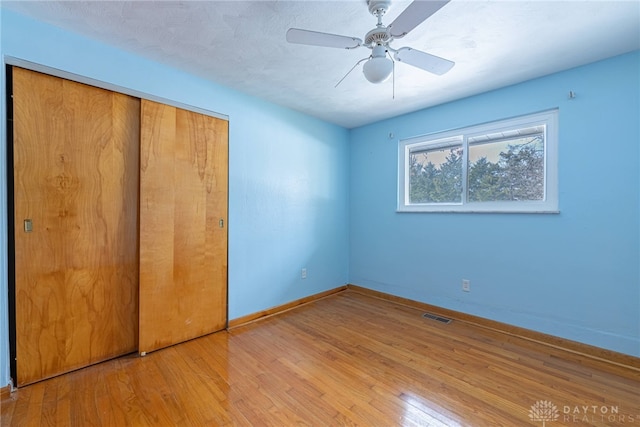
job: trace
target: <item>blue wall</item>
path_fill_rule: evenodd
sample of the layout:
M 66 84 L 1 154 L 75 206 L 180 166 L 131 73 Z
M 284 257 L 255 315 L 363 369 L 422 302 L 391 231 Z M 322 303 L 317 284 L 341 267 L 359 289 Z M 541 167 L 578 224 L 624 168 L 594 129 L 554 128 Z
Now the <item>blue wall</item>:
M 65 71 L 230 116 L 229 155 L 229 318 L 233 319 L 345 284 L 348 280 L 348 163 L 348 130 L 274 105 L 93 41 L 27 18 L 1 8 L 1 54 Z M 2 119 L 2 146 L 0 150 L 0 172 L 3 184 L 0 190 L 0 227 L 2 231 L 0 259 L 0 388 L 9 382 L 7 307 L 6 198 L 5 123 Z M 5 82 L 3 66 L 0 98 L 4 117 Z M 307 268 L 308 276 L 303 281 L 300 277 L 301 268 Z
M 354 284 L 633 355 L 640 356 L 640 167 L 640 53 L 636 52 L 356 129 L 351 133 L 350 200 L 350 281 Z M 559 192 L 560 214 L 480 214 L 396 213 L 397 151 L 398 139 L 446 130 L 540 111 L 559 107 Z M 461 292 L 461 279 L 471 280 L 471 293 Z M 568 91 L 576 92 L 576 99 L 568 100 Z

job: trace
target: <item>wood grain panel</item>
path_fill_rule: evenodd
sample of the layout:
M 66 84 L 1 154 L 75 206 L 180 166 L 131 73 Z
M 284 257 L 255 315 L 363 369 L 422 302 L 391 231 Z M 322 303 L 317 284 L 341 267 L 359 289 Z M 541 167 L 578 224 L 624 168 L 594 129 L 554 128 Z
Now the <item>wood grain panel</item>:
M 13 68 L 14 131 L 16 322 L 17 382 L 22 385 L 130 352 L 137 348 L 138 268 L 137 217 L 139 161 L 139 99 L 18 68 Z M 33 220 L 33 232 L 25 233 L 22 220 L 27 218 Z
M 227 203 L 228 123 L 220 119 L 149 101 L 143 100 L 141 110 L 140 261 L 140 352 L 147 352 L 223 329 L 227 320 Z M 221 219 L 225 227 L 218 226 Z

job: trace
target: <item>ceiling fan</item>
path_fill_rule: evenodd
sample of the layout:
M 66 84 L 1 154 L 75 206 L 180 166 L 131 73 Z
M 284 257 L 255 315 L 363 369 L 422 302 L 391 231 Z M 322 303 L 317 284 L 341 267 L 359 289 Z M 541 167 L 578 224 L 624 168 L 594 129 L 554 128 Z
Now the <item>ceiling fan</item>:
M 386 81 L 394 70 L 395 61 L 405 63 L 437 75 L 442 75 L 449 71 L 454 65 L 452 61 L 408 47 L 394 49 L 389 45 L 396 39 L 400 39 L 448 3 L 451 0 L 415 0 L 388 26 L 383 25 L 382 18 L 390 7 L 391 0 L 367 0 L 369 12 L 377 18 L 378 22 L 375 28 L 368 32 L 364 37 L 364 41 L 358 38 L 294 28 L 290 28 L 286 34 L 286 40 L 290 43 L 347 49 L 355 49 L 363 46 L 372 50 L 371 55 L 357 62 L 351 70 L 338 82 L 337 86 L 361 63 L 366 61 L 363 67 L 363 72 L 367 80 L 373 83 L 380 83 Z

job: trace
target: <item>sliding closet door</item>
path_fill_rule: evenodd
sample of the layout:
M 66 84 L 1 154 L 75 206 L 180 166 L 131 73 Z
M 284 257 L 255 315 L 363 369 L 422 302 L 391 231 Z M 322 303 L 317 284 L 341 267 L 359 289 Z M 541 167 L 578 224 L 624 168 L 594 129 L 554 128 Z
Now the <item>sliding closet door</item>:
M 226 225 L 227 205 L 228 125 L 227 121 L 142 99 L 141 129 L 140 200 L 140 317 L 139 352 L 144 353 L 224 329 L 227 322 L 227 230 Z
M 138 316 L 138 245 L 139 99 L 15 67 L 13 71 L 14 149 L 15 283 L 17 384 L 23 385 L 137 350 Z

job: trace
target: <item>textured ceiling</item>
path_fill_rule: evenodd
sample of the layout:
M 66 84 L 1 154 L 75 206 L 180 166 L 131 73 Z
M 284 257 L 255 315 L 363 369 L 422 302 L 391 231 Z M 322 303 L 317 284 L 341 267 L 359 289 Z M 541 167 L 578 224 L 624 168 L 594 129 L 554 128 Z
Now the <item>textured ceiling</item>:
M 288 44 L 285 40 L 286 29 L 294 27 L 363 38 L 364 34 L 375 27 L 376 20 L 368 11 L 365 0 L 339 1 L 65 1 L 3 1 L 2 7 L 69 30 L 241 91 L 349 128 L 487 91 L 627 52 L 640 48 L 640 1 L 483 1 L 453 0 L 405 37 L 391 43 L 394 48 L 408 46 L 455 61 L 455 67 L 444 76 L 436 76 L 402 63 L 396 66 L 394 100 L 392 79 L 376 86 L 366 81 L 359 66 L 335 89 L 335 84 L 361 59 L 369 56 L 369 49 L 347 50 Z M 389 24 L 410 2 L 396 0 L 382 22 Z

